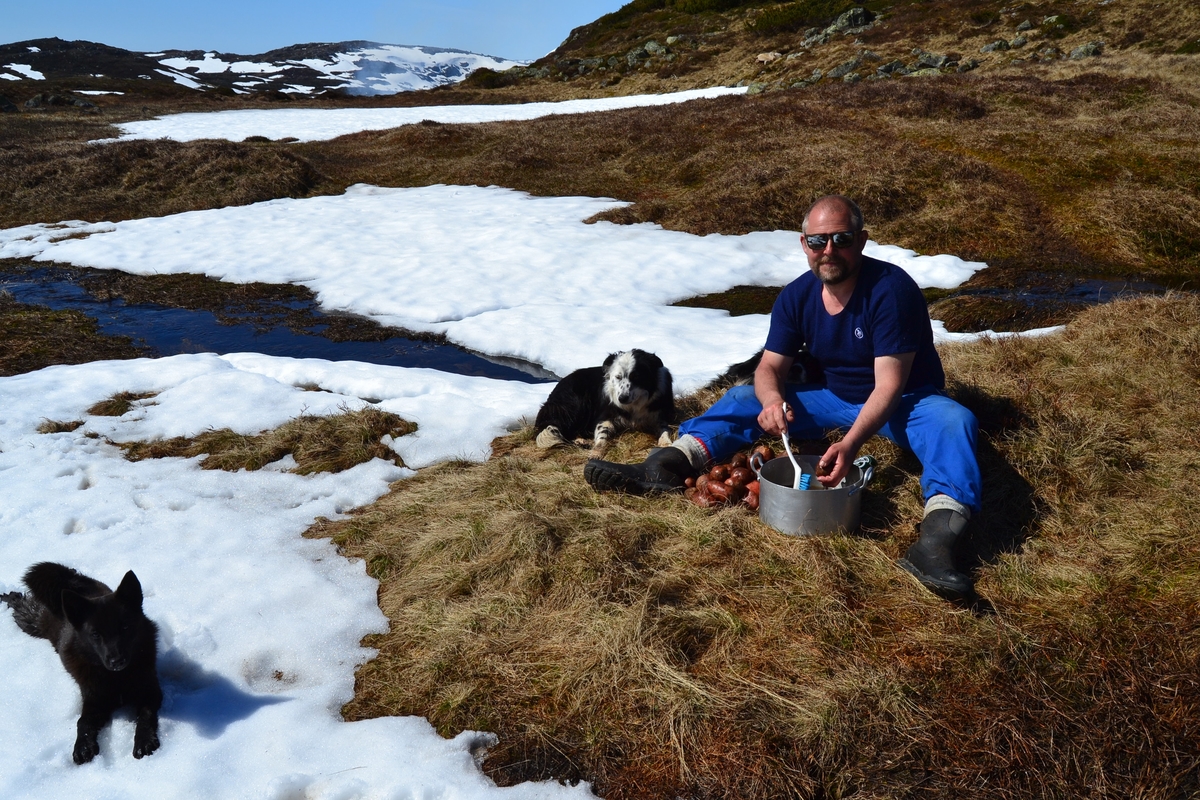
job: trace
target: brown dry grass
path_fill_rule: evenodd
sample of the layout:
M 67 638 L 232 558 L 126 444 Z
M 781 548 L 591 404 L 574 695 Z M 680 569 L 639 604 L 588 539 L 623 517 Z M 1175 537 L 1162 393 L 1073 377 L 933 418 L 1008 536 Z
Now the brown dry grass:
M 151 458 L 205 456 L 201 464 L 202 469 L 255 470 L 291 454 L 297 463 L 289 472 L 304 475 L 320 472 L 339 472 L 375 458 L 381 458 L 402 465 L 401 458 L 380 440 L 387 435 L 394 438 L 415 432 L 417 425 L 374 407 L 328 416 L 305 415 L 291 420 L 277 428 L 254 435 L 239 434 L 228 429 L 210 430 L 193 437 L 182 437 L 146 442 L 117 443 L 128 460 L 135 461 Z
M 101 416 L 120 417 L 132 410 L 138 401 L 154 398 L 155 393 L 144 393 L 120 392 L 112 396 L 96 403 L 87 409 L 86 413 L 95 416 Z
M 56 364 L 75 364 L 98 360 L 134 358 L 145 354 L 143 350 L 134 346 L 128 337 L 107 336 L 100 333 L 96 321 L 79 312 L 71 310 L 54 311 L 46 307 L 19 303 L 7 292 L 0 290 L 0 377 L 32 371 Z
M 98 146 L 69 141 L 45 144 L 33 143 L 0 152 L 0 225 L 6 227 L 64 219 L 117 220 L 135 217 L 162 216 L 186 211 L 245 204 L 282 197 L 304 196 L 316 185 L 317 177 L 307 162 L 282 149 L 265 149 L 252 144 L 221 142 L 178 143 L 161 141 L 134 141 Z
M 398 713 L 427 715 L 444 734 L 467 728 L 495 730 L 502 741 L 485 766 L 501 782 L 537 777 L 588 778 L 604 797 L 1106 797 L 1181 798 L 1199 792 L 1200 702 L 1200 550 L 1194 537 L 1200 420 L 1200 301 L 1190 295 L 1116 303 L 1087 311 L 1058 337 L 983 342 L 944 350 L 953 393 L 975 410 L 983 425 L 984 512 L 972 526 L 960 558 L 973 564 L 982 601 L 972 614 L 926 595 L 892 563 L 914 537 L 920 501 L 912 459 L 874 441 L 883 469 L 864 506 L 865 536 L 793 539 L 772 532 L 739 508 L 708 515 L 676 496 L 649 499 L 595 494 L 580 479 L 581 454 L 537 451 L 526 432 L 504 441 L 491 462 L 432 467 L 348 521 L 316 526 L 380 579 L 380 604 L 392 622 L 391 633 L 368 639 L 380 656 L 359 670 L 356 698 L 343 711 L 351 719 Z M 639 458 L 650 441 L 624 437 L 616 458 Z

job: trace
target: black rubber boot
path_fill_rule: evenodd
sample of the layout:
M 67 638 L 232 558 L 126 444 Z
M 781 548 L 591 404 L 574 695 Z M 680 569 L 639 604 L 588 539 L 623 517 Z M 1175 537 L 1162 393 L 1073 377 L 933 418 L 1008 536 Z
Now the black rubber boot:
M 651 453 L 644 462 L 628 465 L 596 459 L 589 460 L 584 466 L 584 478 L 596 491 L 622 491 L 633 494 L 682 491 L 685 487 L 685 478 L 698 475 L 698 471 L 693 468 L 686 453 L 675 447 L 665 447 Z
M 899 565 L 914 576 L 924 586 L 940 596 L 949 599 L 961 599 L 969 595 L 973 588 L 969 579 L 955 568 L 952 553 L 953 544 L 967 524 L 966 518 L 951 509 L 942 508 L 931 511 L 922 521 L 920 538 L 908 550 L 905 557 L 899 560 Z

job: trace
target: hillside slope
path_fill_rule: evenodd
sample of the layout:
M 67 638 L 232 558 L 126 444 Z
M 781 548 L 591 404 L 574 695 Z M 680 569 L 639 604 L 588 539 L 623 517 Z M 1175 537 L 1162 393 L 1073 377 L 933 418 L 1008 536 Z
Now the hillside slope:
M 636 0 L 590 24 L 575 29 L 556 50 L 525 68 L 513 69 L 502 75 L 478 75 L 475 82 L 497 86 L 563 83 L 557 91 L 578 94 L 612 89 L 643 92 L 721 84 L 757 84 L 766 89 L 800 88 L 822 80 L 873 80 L 915 73 L 995 72 L 1073 59 L 1101 58 L 1111 62 L 1133 57 L 1132 64 L 1147 64 L 1140 58 L 1200 52 L 1200 10 L 1193 4 L 1164 3 L 1159 0 L 1097 0 L 1003 3 L 986 0 L 930 0 L 901 4 L 847 0 L 801 0 L 781 3 L 743 0 Z

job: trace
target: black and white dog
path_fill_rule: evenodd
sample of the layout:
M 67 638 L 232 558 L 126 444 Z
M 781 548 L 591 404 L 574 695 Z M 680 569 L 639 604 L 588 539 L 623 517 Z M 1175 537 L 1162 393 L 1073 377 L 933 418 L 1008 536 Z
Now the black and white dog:
M 675 422 L 675 408 L 671 374 L 657 355 L 638 349 L 609 354 L 601 367 L 590 367 L 574 371 L 559 382 L 539 411 L 535 423 L 537 446 L 549 448 L 582 439 L 592 441 L 591 457 L 603 457 L 613 435 L 627 429 L 636 429 L 659 436 L 659 446 L 668 446 L 671 442 L 668 426 Z

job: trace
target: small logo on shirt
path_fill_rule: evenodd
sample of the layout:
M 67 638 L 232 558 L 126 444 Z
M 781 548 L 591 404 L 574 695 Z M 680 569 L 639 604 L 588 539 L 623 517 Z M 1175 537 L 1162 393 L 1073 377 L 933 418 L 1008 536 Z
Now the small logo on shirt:
M 864 335 L 863 331 L 860 327 L 856 327 L 854 331 L 854 335 L 855 335 L 857 339 L 863 339 Z

